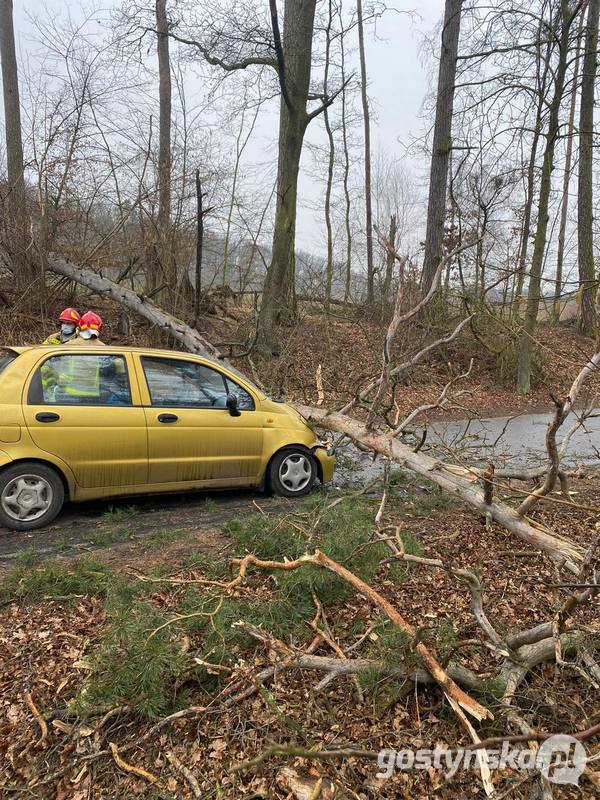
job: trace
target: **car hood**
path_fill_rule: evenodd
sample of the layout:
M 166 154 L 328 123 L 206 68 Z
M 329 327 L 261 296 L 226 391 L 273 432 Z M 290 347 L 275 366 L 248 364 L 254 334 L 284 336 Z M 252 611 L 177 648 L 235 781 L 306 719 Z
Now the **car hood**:
M 305 419 L 292 407 L 286 403 L 281 401 L 275 401 L 268 398 L 261 402 L 261 406 L 263 411 L 274 416 L 280 427 L 293 428 L 300 428 L 305 430 L 310 427 Z

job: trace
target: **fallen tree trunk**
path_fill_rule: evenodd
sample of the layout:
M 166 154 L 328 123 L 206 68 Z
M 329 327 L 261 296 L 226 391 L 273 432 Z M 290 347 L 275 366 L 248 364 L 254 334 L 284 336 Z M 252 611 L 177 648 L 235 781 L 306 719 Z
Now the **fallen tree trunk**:
M 67 277 L 101 295 L 109 297 L 140 315 L 162 330 L 171 335 L 185 347 L 188 351 L 214 358 L 220 358 L 221 354 L 216 348 L 195 330 L 182 321 L 162 310 L 149 298 L 120 285 L 96 272 L 70 263 L 52 254 L 48 260 L 47 269 L 57 274 Z
M 486 503 L 483 493 L 472 485 L 478 476 L 476 472 L 441 462 L 421 453 L 415 453 L 410 448 L 389 436 L 370 431 L 359 421 L 339 413 L 331 413 L 327 409 L 291 404 L 307 419 L 322 428 L 346 434 L 355 442 L 387 457 L 439 485 L 442 489 L 459 498 L 484 516 L 488 516 L 526 542 L 577 573 L 583 557 L 581 549 L 549 530 L 519 515 L 510 506 L 498 502 Z M 159 308 L 148 298 L 139 295 L 90 270 L 72 264 L 56 256 L 48 258 L 48 269 L 73 280 L 102 295 L 110 297 L 144 317 L 172 336 L 191 352 L 214 358 L 220 358 L 219 351 L 190 326 Z
M 496 502 L 486 504 L 483 492 L 472 485 L 478 476 L 464 468 L 448 464 L 421 453 L 416 453 L 407 446 L 387 435 L 368 431 L 362 422 L 338 413 L 332 413 L 324 409 L 294 404 L 295 408 L 309 421 L 322 428 L 345 434 L 354 441 L 386 457 L 435 483 L 454 496 L 465 502 L 484 516 L 489 514 L 491 518 L 531 545 L 546 553 L 555 561 L 562 562 L 572 571 L 577 574 L 584 552 L 566 539 L 520 515 L 507 504 Z

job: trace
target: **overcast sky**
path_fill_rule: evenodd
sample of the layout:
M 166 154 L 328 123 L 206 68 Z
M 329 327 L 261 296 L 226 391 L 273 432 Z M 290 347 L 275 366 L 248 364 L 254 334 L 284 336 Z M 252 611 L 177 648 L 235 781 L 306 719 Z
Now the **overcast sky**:
M 390 11 L 378 22 L 376 32 L 370 29 L 367 41 L 367 66 L 369 78 L 369 92 L 373 114 L 372 137 L 373 152 L 383 149 L 390 155 L 405 156 L 405 146 L 413 136 L 421 134 L 428 123 L 421 115 L 423 97 L 428 89 L 431 76 L 432 62 L 425 66 L 423 60 L 424 38 L 432 35 L 443 15 L 443 0 L 397 0 L 398 13 Z M 298 246 L 314 252 L 323 249 L 322 210 L 318 214 L 313 210 L 318 193 L 323 191 L 312 178 L 304 173 L 300 183 L 298 232 Z M 81 4 L 64 2 L 64 0 L 13 0 L 15 32 L 20 59 L 26 60 L 31 43 L 29 38 L 31 29 L 28 16 L 45 13 L 45 8 L 54 16 L 70 13 L 75 20 L 80 12 Z M 408 166 L 418 179 L 426 180 L 427 164 L 412 157 Z M 318 141 L 322 133 L 322 121 L 312 123 L 308 140 Z M 109 0 L 103 7 L 108 8 L 116 4 Z M 439 46 L 436 36 L 434 43 L 435 51 Z M 267 124 L 272 129 L 274 120 Z

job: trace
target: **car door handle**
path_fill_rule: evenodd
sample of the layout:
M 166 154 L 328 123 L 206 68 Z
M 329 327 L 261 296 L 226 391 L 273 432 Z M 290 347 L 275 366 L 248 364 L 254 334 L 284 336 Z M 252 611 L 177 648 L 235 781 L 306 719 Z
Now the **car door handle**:
M 165 424 L 172 423 L 178 421 L 178 415 L 168 413 L 158 414 L 158 421 Z
M 49 423 L 57 421 L 61 418 L 58 414 L 51 412 L 41 412 L 35 415 L 36 420 L 43 423 Z

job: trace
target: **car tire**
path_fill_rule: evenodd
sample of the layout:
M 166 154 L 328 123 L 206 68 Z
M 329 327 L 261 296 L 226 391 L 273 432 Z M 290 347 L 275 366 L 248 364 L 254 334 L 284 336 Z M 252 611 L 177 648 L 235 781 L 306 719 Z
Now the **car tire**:
M 313 488 L 317 475 L 317 466 L 314 457 L 308 452 L 300 448 L 290 448 L 277 453 L 273 458 L 269 467 L 269 485 L 275 495 L 287 497 L 300 497 L 306 495 Z
M 63 506 L 65 493 L 61 478 L 54 470 L 47 466 L 34 462 L 23 462 L 5 469 L 0 474 L 0 525 L 13 530 L 26 531 L 46 526 L 57 516 Z

